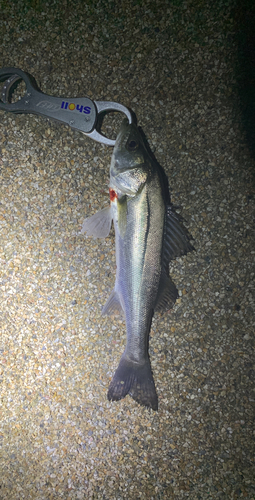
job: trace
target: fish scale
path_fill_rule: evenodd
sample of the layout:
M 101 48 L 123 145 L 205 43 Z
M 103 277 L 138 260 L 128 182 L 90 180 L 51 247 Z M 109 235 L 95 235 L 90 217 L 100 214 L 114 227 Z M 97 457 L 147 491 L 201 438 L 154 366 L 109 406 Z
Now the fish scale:
M 120 400 L 128 394 L 139 403 L 154 410 L 158 410 L 158 400 L 149 357 L 149 336 L 154 310 L 172 307 L 178 295 L 178 291 L 169 276 L 169 261 L 194 249 L 190 242 L 190 237 L 171 207 L 167 179 L 161 166 L 152 158 L 137 126 L 125 119 L 119 132 L 113 152 L 110 169 L 110 207 L 99 212 L 84 221 L 81 231 L 88 236 L 103 237 L 108 236 L 113 219 L 115 231 L 116 263 L 116 277 L 114 289 L 102 310 L 102 314 L 111 314 L 117 310 L 124 314 L 126 325 L 127 338 L 126 347 L 109 387 L 108 400 Z

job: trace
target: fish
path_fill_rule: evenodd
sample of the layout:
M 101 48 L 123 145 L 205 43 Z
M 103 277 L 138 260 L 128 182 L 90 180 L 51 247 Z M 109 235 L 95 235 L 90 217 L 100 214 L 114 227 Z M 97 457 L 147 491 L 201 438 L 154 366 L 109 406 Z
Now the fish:
M 149 356 L 149 337 L 154 311 L 169 309 L 173 306 L 178 296 L 178 292 L 169 275 L 169 262 L 193 250 L 191 237 L 175 212 L 171 203 L 167 177 L 164 171 L 150 150 L 142 130 L 134 123 L 129 124 L 126 118 L 121 125 L 115 144 L 111 160 L 109 189 L 110 206 L 85 219 L 80 232 L 98 239 L 108 237 L 113 220 L 115 232 L 116 269 L 115 286 L 102 310 L 102 315 L 111 315 L 119 311 L 124 317 L 126 325 L 126 347 L 110 384 L 107 395 L 109 401 L 119 401 L 128 394 L 139 404 L 158 411 L 158 399 Z

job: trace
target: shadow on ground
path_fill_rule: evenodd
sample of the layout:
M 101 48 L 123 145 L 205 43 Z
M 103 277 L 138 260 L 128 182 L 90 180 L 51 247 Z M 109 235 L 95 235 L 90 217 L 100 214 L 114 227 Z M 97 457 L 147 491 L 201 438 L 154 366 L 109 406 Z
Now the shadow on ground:
M 236 17 L 236 32 L 238 48 L 238 55 L 237 78 L 238 83 L 243 125 L 246 135 L 247 142 L 252 156 L 255 160 L 255 5 L 254 0 L 237 0 Z

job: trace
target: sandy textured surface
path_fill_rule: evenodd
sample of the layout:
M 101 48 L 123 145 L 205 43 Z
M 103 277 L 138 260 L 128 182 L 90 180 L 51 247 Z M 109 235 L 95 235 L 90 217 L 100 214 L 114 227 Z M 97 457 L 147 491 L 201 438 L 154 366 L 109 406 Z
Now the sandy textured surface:
M 167 173 L 173 201 L 194 238 L 195 252 L 173 262 L 170 272 L 180 294 L 174 309 L 155 316 L 152 324 L 150 354 L 159 400 L 159 412 L 153 412 L 136 404 L 129 396 L 117 403 L 107 402 L 107 389 L 125 346 L 125 326 L 119 318 L 102 318 L 100 312 L 114 284 L 115 274 L 114 231 L 105 241 L 88 239 L 79 234 L 83 219 L 108 204 L 109 167 L 112 150 L 71 129 L 34 115 L 13 115 L 0 111 L 0 447 L 0 500 L 103 499 L 111 500 L 224 499 L 255 498 L 254 463 L 254 288 L 254 159 L 242 127 L 242 99 L 239 94 L 237 11 L 228 6 L 234 2 L 182 0 L 107 2 L 44 2 L 28 0 L 0 4 L 0 66 L 15 66 L 32 73 L 44 93 L 68 98 L 86 95 L 96 100 L 116 100 L 134 111 L 156 157 Z M 106 133 L 114 135 L 120 122 L 107 116 L 104 126 Z

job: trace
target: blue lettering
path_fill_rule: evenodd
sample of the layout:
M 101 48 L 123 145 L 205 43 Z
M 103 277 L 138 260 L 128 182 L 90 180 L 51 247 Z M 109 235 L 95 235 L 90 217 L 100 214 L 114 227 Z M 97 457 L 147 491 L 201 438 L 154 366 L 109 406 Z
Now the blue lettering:
M 83 108 L 83 105 L 80 105 L 78 104 L 77 103 L 76 108 L 79 112 L 82 112 Z
M 69 102 L 65 101 L 62 101 L 61 105 L 61 109 L 65 109 L 66 110 L 68 109 L 73 110 L 75 109 L 81 113 L 90 114 L 91 112 L 91 107 L 87 106 L 85 107 L 82 105 L 78 104 L 76 105 L 72 104 L 71 108 L 69 108 Z

